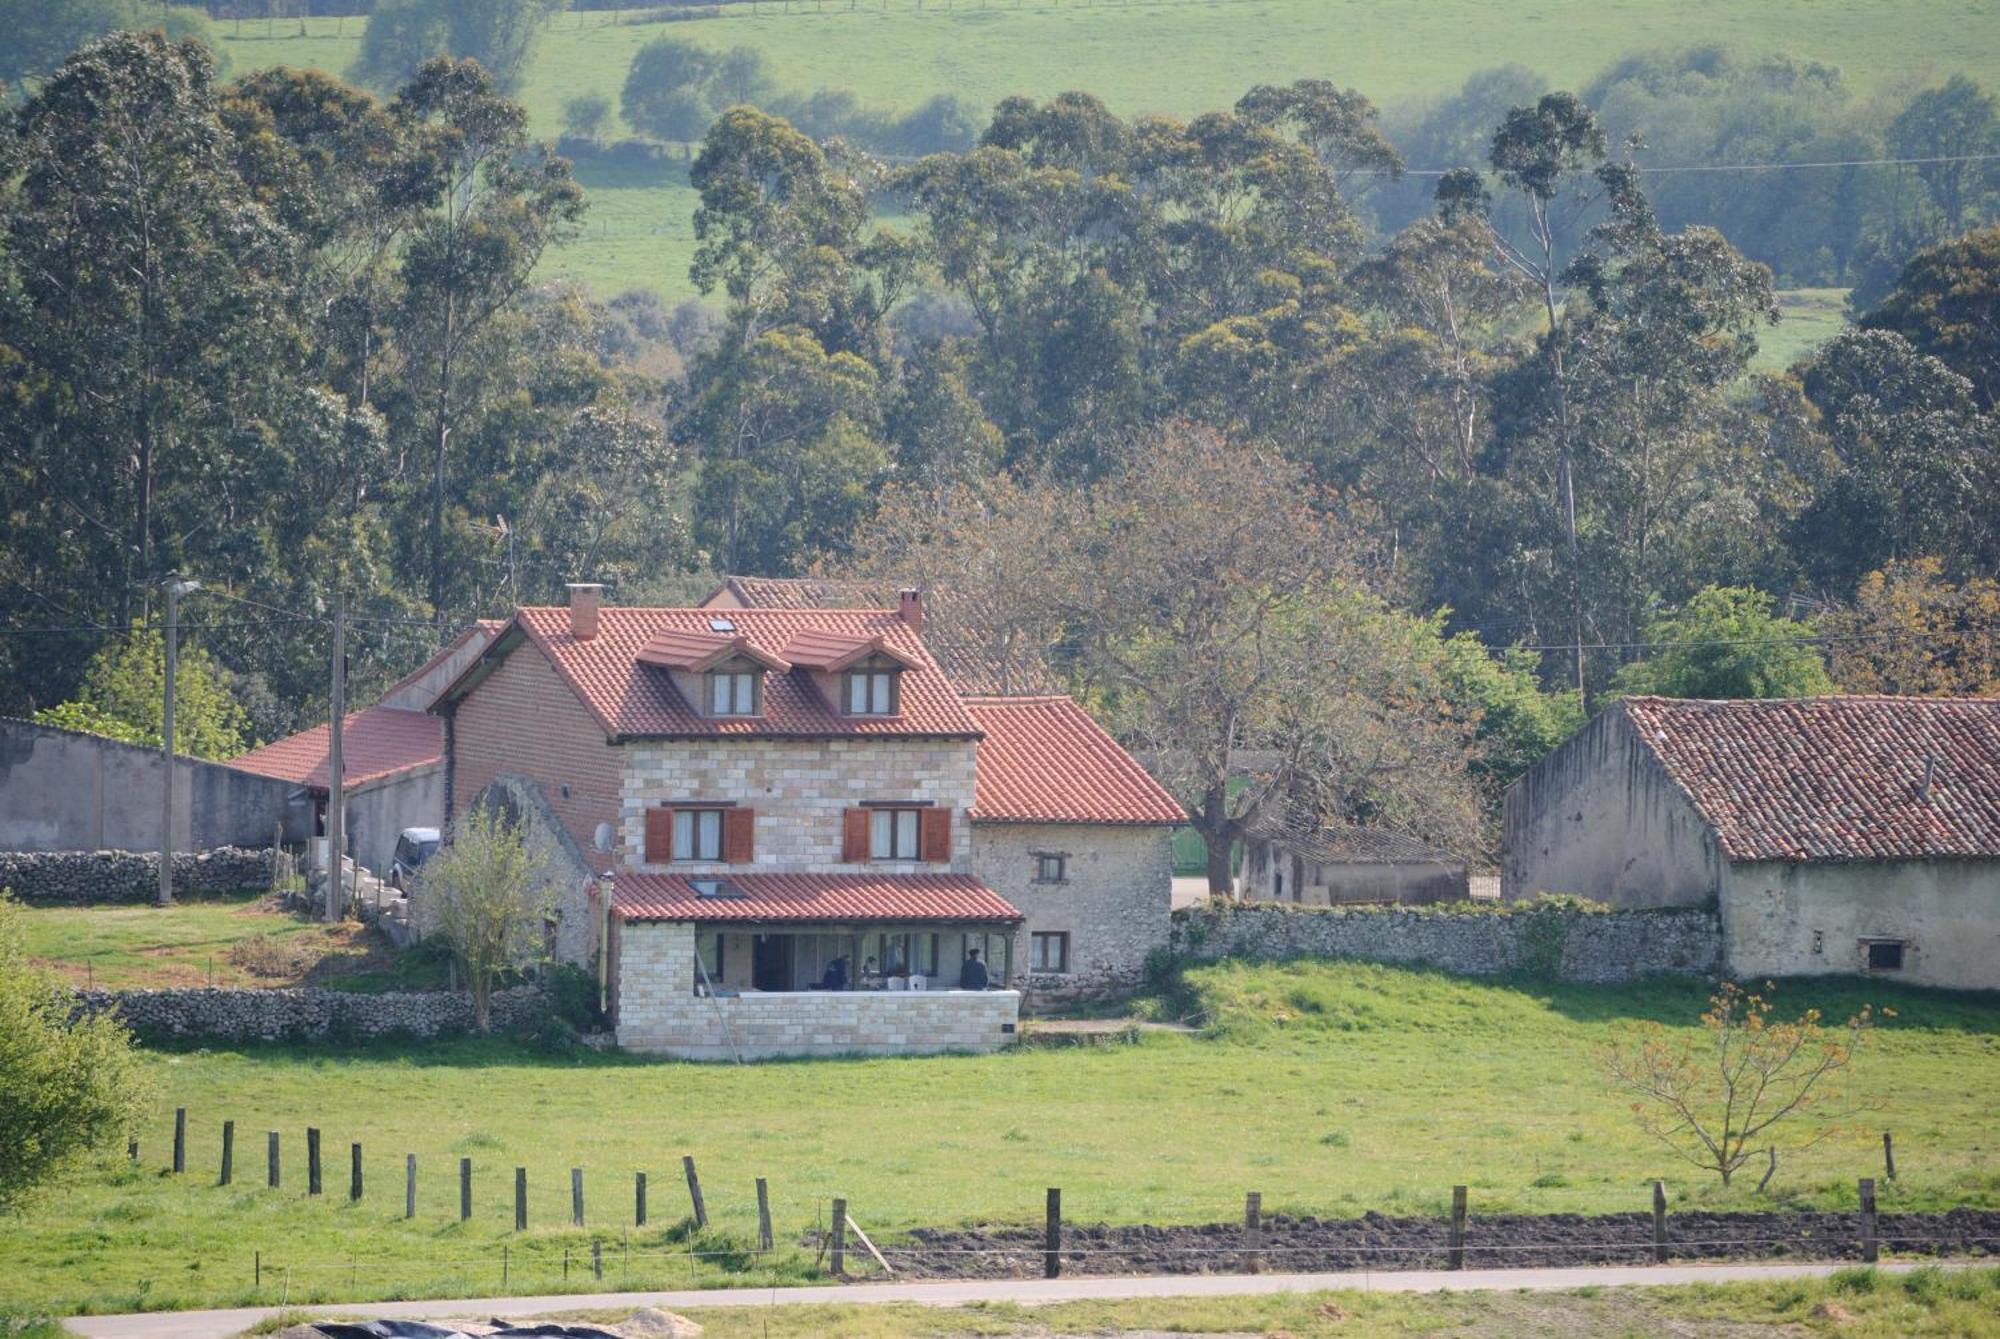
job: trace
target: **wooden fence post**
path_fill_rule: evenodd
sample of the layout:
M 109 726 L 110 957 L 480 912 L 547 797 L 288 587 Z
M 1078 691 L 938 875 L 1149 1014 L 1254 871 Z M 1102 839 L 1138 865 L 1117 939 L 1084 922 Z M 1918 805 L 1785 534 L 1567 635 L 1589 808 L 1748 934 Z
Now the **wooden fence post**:
M 1246 1245 L 1243 1261 L 1244 1271 L 1251 1274 L 1261 1273 L 1262 1265 L 1262 1251 L 1261 1192 L 1248 1192 L 1246 1196 L 1244 1225 Z
M 1652 1186 L 1654 1259 L 1658 1263 L 1666 1263 L 1668 1257 L 1666 1212 L 1667 1202 L 1663 1181 L 1655 1179 Z
M 1061 1190 L 1056 1187 L 1048 1187 L 1046 1193 L 1045 1214 L 1044 1277 L 1048 1279 L 1059 1278 L 1061 1271 Z
M 831 1273 L 837 1277 L 844 1276 L 847 1211 L 847 1201 L 843 1198 L 835 1198 L 831 1204 L 832 1222 L 832 1236 L 830 1266 Z
M 517 1167 L 515 1178 L 515 1230 L 524 1232 L 527 1227 L 527 1175 L 525 1167 Z
M 1450 1231 L 1450 1250 L 1448 1267 L 1453 1270 L 1462 1270 L 1464 1263 L 1464 1247 L 1467 1203 L 1467 1186 L 1457 1185 L 1453 1189 Z
M 409 1152 L 406 1156 L 406 1177 L 405 1216 L 407 1220 L 415 1217 L 416 1199 L 417 1156 Z
M 309 1126 L 307 1130 L 308 1174 L 308 1196 L 318 1196 L 322 1190 L 320 1147 L 320 1130 Z
M 1884 1130 L 1882 1138 L 1886 1177 L 1892 1182 L 1897 1179 L 1891 1132 Z
M 363 1160 L 362 1143 L 353 1142 L 351 1148 L 350 1201 L 359 1201 L 363 1196 Z
M 647 1222 L 647 1173 L 639 1170 L 635 1175 L 634 1187 L 635 1205 L 635 1226 L 644 1227 Z
M 685 1155 L 683 1161 L 687 1184 L 692 1204 L 695 1227 L 699 1229 L 707 1229 L 708 1219 L 694 1160 L 691 1155 Z
M 1871 1264 L 1878 1262 L 1879 1252 L 1877 1237 L 1875 1182 L 1873 1178 L 1863 1178 L 1858 1182 L 1862 1260 Z
M 267 1180 L 269 1188 L 277 1188 L 281 1185 L 280 1135 L 278 1131 L 267 1131 Z
M 572 1204 L 572 1220 L 574 1226 L 580 1227 L 584 1226 L 584 1205 L 583 1168 L 573 1168 L 571 1174 Z
M 175 1174 L 185 1173 L 186 1107 L 176 1107 L 172 1155 L 172 1169 Z
M 219 1185 L 226 1186 L 231 1184 L 233 1179 L 233 1158 L 234 1124 L 233 1120 L 225 1120 L 222 1133 L 222 1146 Z
M 139 1142 L 131 1139 L 128 1143 L 128 1160 L 135 1163 L 139 1160 Z
M 768 1251 L 773 1249 L 774 1243 L 768 1194 L 768 1186 L 765 1178 L 761 1177 L 755 1179 L 759 1219 L 759 1250 Z
M 470 1219 L 472 1212 L 472 1166 L 470 1157 L 461 1157 L 459 1171 L 459 1187 L 460 1217 L 462 1222 Z
M 592 1265 L 594 1278 L 600 1281 L 603 1277 L 602 1250 L 600 1240 L 593 1238 L 592 1243 Z

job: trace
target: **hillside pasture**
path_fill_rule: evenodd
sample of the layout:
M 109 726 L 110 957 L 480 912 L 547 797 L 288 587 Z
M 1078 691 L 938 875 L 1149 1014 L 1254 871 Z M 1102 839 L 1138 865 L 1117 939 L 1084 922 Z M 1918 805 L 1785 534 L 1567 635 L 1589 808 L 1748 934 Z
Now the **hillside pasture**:
M 1455 1181 L 1470 1185 L 1474 1213 L 1643 1210 L 1659 1176 L 1677 1206 L 1723 1210 L 1780 1207 L 1853 1208 L 1856 1177 L 1881 1174 L 1880 1131 L 1895 1131 L 1901 1179 L 1880 1185 L 1883 1211 L 2000 1206 L 1993 1112 L 2000 1101 L 2000 999 L 1899 989 L 1880 982 L 1781 985 L 1784 1013 L 1815 1005 L 1840 1018 L 1865 1001 L 1895 1007 L 1862 1057 L 1850 1092 L 1855 1109 L 1838 1136 L 1784 1158 L 1767 1198 L 1743 1180 L 1727 1191 L 1647 1140 L 1599 1076 L 1597 1052 L 1642 1019 L 1690 1028 L 1705 999 L 1698 982 L 1546 989 L 1367 964 L 1201 968 L 1190 983 L 1209 1032 L 1093 1048 L 1027 1048 L 995 1056 L 697 1065 L 590 1052 L 545 1056 L 497 1040 L 408 1047 L 222 1050 L 156 1054 L 157 1103 L 134 1167 L 116 1155 L 0 1225 L 0 1255 L 13 1265 L 8 1286 L 36 1308 L 109 1310 L 292 1300 L 472 1294 L 499 1288 L 504 1245 L 511 1290 L 585 1288 L 591 1237 L 608 1241 L 606 1287 L 649 1287 L 797 1282 L 813 1273 L 812 1233 L 836 1195 L 878 1241 L 918 1228 L 1034 1223 L 1047 1186 L 1060 1186 L 1073 1222 L 1226 1223 L 1255 1188 L 1272 1214 L 1442 1215 Z M 713 1224 L 708 1234 L 688 1234 L 680 1157 L 696 1158 Z M 756 1256 L 754 1178 L 770 1181 L 778 1250 Z M 304 1130 L 324 1131 L 327 1195 L 305 1195 Z M 189 1109 L 190 1173 L 165 1173 L 175 1106 Z M 236 1121 L 236 1183 L 215 1185 L 222 1120 Z M 367 1196 L 346 1202 L 347 1145 L 365 1143 Z M 511 1232 L 514 1168 L 529 1170 L 530 1231 Z M 587 1228 L 569 1227 L 569 1169 L 586 1170 Z M 283 1187 L 264 1186 L 265 1130 L 283 1135 Z M 633 1230 L 633 1172 L 650 1173 L 651 1223 Z M 457 1222 L 459 1158 L 474 1163 L 474 1215 Z M 402 1217 L 405 1154 L 419 1156 L 417 1216 Z M 252 1287 L 255 1253 L 262 1252 L 265 1291 Z

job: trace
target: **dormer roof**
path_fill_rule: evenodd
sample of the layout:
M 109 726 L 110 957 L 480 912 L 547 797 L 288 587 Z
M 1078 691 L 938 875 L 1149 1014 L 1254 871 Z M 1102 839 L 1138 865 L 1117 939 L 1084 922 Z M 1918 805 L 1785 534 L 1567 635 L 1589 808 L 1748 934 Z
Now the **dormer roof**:
M 872 659 L 885 659 L 904 669 L 917 668 L 909 658 L 890 644 L 884 636 L 831 631 L 824 629 L 808 628 L 796 634 L 783 648 L 782 656 L 798 668 L 836 673 Z
M 747 660 L 771 671 L 783 673 L 792 667 L 784 658 L 760 649 L 745 635 L 669 628 L 652 635 L 636 654 L 639 662 L 661 668 L 699 673 L 727 664 Z

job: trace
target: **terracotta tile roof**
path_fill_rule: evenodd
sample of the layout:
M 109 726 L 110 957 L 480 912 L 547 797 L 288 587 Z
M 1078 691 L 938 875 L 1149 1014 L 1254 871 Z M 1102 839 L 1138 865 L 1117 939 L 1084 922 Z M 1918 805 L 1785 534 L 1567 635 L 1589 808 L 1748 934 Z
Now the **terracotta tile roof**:
M 985 735 L 978 748 L 975 804 L 969 815 L 976 821 L 1100 824 L 1176 824 L 1188 821 L 1184 808 L 1072 699 L 1060 695 L 1011 698 L 967 698 L 966 706 Z
M 810 629 L 797 634 L 783 649 L 783 658 L 800 667 L 832 672 L 842 670 L 872 656 L 881 656 L 901 663 L 901 656 L 880 637 L 866 637 L 838 634 Z
M 900 690 L 901 714 L 891 717 L 850 717 L 835 710 L 803 673 L 772 673 L 765 679 L 762 717 L 708 718 L 683 699 L 667 671 L 642 664 L 640 650 L 663 632 L 713 634 L 710 624 L 720 610 L 604 606 L 599 612 L 597 636 L 580 642 L 571 635 L 566 607 L 530 607 L 519 610 L 514 624 L 546 654 L 612 737 L 741 737 L 922 736 L 975 737 L 979 729 L 913 627 L 891 610 L 733 610 L 726 615 L 738 633 L 762 653 L 777 659 L 785 645 L 805 630 L 878 638 L 916 668 L 906 671 Z M 502 650 L 511 632 L 495 643 Z
M 1858 696 L 1761 701 L 1701 701 L 1629 697 L 1617 708 L 1716 832 L 1724 855 L 1733 860 L 1865 860 L 2000 856 L 2000 698 L 1968 699 Z M 1922 793 L 1927 769 L 1931 775 L 1928 798 Z
M 668 628 L 655 634 L 637 651 L 637 659 L 645 664 L 693 672 L 703 671 L 733 659 L 748 659 L 768 669 L 783 672 L 790 669 L 789 663 L 758 648 L 744 636 Z
M 1002 622 L 977 602 L 947 589 L 933 587 L 925 590 L 926 618 L 923 636 L 936 661 L 961 692 L 1000 695 L 1051 692 L 1061 687 L 1036 648 L 1011 645 L 998 630 Z M 896 608 L 900 590 L 910 583 L 729 576 L 704 602 L 705 606 L 732 599 L 745 608 L 791 609 Z
M 425 712 L 373 706 L 345 716 L 343 727 L 343 788 L 347 790 L 400 773 L 441 762 L 443 751 L 443 719 Z M 320 725 L 249 751 L 229 760 L 229 766 L 324 791 L 328 785 L 329 725 Z
M 955 874 L 759 874 L 696 876 L 628 873 L 621 871 L 614 876 L 614 910 L 626 920 L 849 922 L 860 921 L 926 922 L 1019 922 L 1022 914 L 974 876 Z M 718 880 L 735 896 L 702 897 L 694 885 Z

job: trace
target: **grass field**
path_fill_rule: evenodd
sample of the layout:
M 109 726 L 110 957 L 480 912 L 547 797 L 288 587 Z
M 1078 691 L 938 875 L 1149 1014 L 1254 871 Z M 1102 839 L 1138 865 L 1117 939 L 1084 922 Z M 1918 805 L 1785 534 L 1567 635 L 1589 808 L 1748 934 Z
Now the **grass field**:
M 609 1235 L 605 1288 L 796 1281 L 811 1274 L 813 1253 L 797 1245 L 838 1194 L 868 1231 L 889 1238 L 916 1226 L 1035 1221 L 1046 1186 L 1060 1185 L 1074 1221 L 1226 1222 L 1256 1188 L 1272 1213 L 1442 1214 L 1454 1181 L 1471 1185 L 1473 1212 L 1640 1210 L 1660 1176 L 1678 1205 L 1767 1208 L 1746 1184 L 1724 1192 L 1644 1140 L 1598 1078 L 1592 1052 L 1640 1018 L 1691 1021 L 1703 994 L 1689 982 L 1547 991 L 1367 965 L 1205 969 L 1194 978 L 1218 1025 L 1205 1037 L 1149 1036 L 1138 1044 L 970 1057 L 704 1066 L 595 1055 L 543 1057 L 496 1041 L 358 1052 L 280 1049 L 159 1054 L 150 1066 L 159 1087 L 136 1167 L 117 1157 L 0 1225 L 0 1253 L 17 1306 L 63 1310 L 466 1294 L 499 1288 L 505 1243 L 510 1290 L 562 1289 L 565 1247 L 581 1262 L 593 1231 Z M 2000 1000 L 1867 986 L 1866 999 L 1897 1008 L 1863 1058 L 1852 1093 L 1864 1109 L 1844 1134 L 1784 1160 L 1772 1189 L 1782 1203 L 1851 1207 L 1856 1177 L 1878 1173 L 1880 1130 L 1895 1130 L 1901 1180 L 1883 1185 L 1883 1210 L 1999 1204 Z M 690 1260 L 678 1164 L 696 1157 L 714 1225 Z M 1865 998 L 1859 984 L 1785 988 L 1787 1009 L 1814 1003 L 1843 1018 Z M 780 1250 L 755 1259 L 753 1180 L 769 1177 Z M 304 1195 L 303 1130 L 321 1127 L 328 1151 L 327 1197 Z M 190 1173 L 165 1174 L 174 1106 L 189 1109 Z M 369 1194 L 355 1206 L 345 1200 L 348 1142 L 364 1142 Z M 214 1184 L 222 1120 L 237 1123 L 237 1184 Z M 511 1234 L 512 1168 L 529 1169 L 531 1232 Z M 635 1169 L 651 1175 L 652 1225 L 628 1238 Z M 568 1228 L 568 1171 L 586 1169 L 589 1230 Z M 284 1187 L 264 1188 L 263 1130 L 283 1132 Z M 419 1155 L 418 1215 L 402 1219 L 402 1165 L 406 1152 Z M 475 1215 L 457 1223 L 456 1166 L 474 1162 Z M 253 1289 L 253 1252 L 263 1252 L 264 1290 Z M 579 1267 L 567 1287 L 592 1283 Z
M 1759 331 L 1759 348 L 1756 367 L 1766 370 L 1778 370 L 1789 367 L 1809 354 L 1818 345 L 1844 329 L 1848 322 L 1846 304 L 1848 290 L 1836 288 L 1810 288 L 1779 292 L 1780 320 L 1779 325 Z
M 150 906 L 34 907 L 21 913 L 28 958 L 59 972 L 71 984 L 108 989 L 214 986 L 276 988 L 309 984 L 356 990 L 434 986 L 435 965 L 403 962 L 359 924 L 318 925 L 298 915 L 266 909 L 261 892 L 239 896 L 184 900 L 165 910 Z

